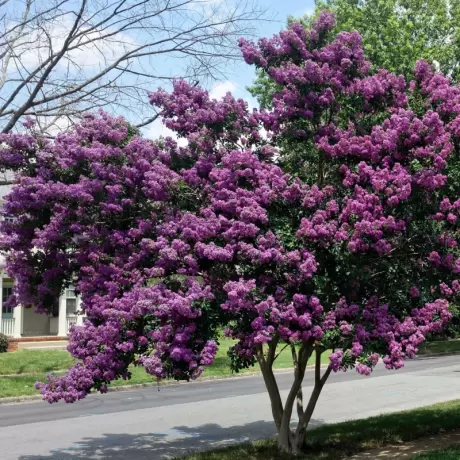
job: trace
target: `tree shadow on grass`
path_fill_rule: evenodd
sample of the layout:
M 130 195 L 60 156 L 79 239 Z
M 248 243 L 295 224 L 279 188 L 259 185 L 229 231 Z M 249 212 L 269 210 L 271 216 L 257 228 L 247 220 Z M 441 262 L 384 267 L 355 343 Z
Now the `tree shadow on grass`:
M 109 433 L 100 437 L 84 438 L 66 448 L 56 449 L 45 455 L 20 455 L 17 460 L 139 460 L 160 460 L 185 456 L 197 452 L 219 448 L 230 445 L 265 439 L 271 439 L 276 435 L 273 422 L 260 421 L 239 426 L 225 427 L 215 424 L 208 424 L 191 428 L 184 426 L 178 426 L 161 433 L 123 434 Z M 319 426 L 323 423 L 314 420 L 313 425 Z

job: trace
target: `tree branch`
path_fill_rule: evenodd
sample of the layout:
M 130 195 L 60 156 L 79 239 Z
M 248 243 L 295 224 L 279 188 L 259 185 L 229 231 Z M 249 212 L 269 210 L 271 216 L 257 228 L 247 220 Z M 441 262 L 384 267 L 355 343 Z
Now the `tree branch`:
M 96 0 L 80 0 L 78 12 L 65 7 L 70 0 L 41 0 L 41 11 L 23 14 L 19 22 L 12 17 L 0 33 L 0 53 L 10 57 L 0 64 L 0 91 L 2 132 L 9 132 L 23 115 L 29 114 L 52 117 L 60 111 L 70 113 L 108 101 L 111 107 L 117 109 L 129 107 L 128 112 L 138 119 L 132 123 L 138 126 L 146 126 L 158 117 L 148 115 L 149 102 L 140 89 L 150 87 L 155 81 L 171 81 L 175 75 L 163 70 L 162 55 L 184 62 L 187 79 L 215 78 L 224 74 L 221 70 L 229 60 L 241 59 L 235 38 L 252 33 L 252 21 L 264 19 L 264 13 L 251 5 L 249 1 L 240 1 L 230 7 L 226 3 L 217 4 L 208 11 L 206 2 L 199 0 L 114 0 L 101 4 Z M 56 24 L 65 29 L 64 40 L 56 31 Z M 93 63 L 85 60 L 93 53 L 98 57 Z M 37 53 L 30 59 L 32 45 Z M 131 31 L 137 35 L 128 36 Z

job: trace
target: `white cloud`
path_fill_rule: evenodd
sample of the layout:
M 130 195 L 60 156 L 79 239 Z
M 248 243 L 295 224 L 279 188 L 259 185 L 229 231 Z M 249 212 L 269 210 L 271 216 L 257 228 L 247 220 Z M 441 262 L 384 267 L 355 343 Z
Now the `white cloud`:
M 293 14 L 292 12 L 292 17 L 297 19 L 302 18 L 305 16 L 311 16 L 315 11 L 315 6 L 313 5 L 305 8 L 296 10 Z
M 232 93 L 232 94 L 236 92 L 237 88 L 237 84 L 233 82 L 228 80 L 226 81 L 220 82 L 213 86 L 209 93 L 210 97 L 219 100 L 223 98 L 228 92 Z
M 143 131 L 148 139 L 156 140 L 160 137 L 170 137 L 176 140 L 179 146 L 186 146 L 189 142 L 183 138 L 178 138 L 177 134 L 173 131 L 168 128 L 163 124 L 162 119 L 158 118 Z
M 251 111 L 258 106 L 257 100 L 244 88 L 240 85 L 230 80 L 225 80 L 227 81 L 220 82 L 214 85 L 209 92 L 211 98 L 214 98 L 218 100 L 222 99 L 229 91 L 236 99 L 240 98 L 246 101 L 248 105 L 248 109 Z
M 75 123 L 77 123 L 80 121 L 76 118 L 72 121 L 69 117 L 63 116 L 49 117 L 45 117 L 37 116 L 39 117 L 34 117 L 41 132 L 43 132 L 50 136 L 56 136 L 60 133 L 68 131 L 71 126 Z
M 130 35 L 123 33 L 118 33 L 109 38 L 103 38 L 103 34 L 105 35 L 113 31 L 108 29 L 103 32 L 97 30 L 89 32 L 82 37 L 81 42 L 90 42 L 84 45 L 79 45 L 76 49 L 66 53 L 56 66 L 60 70 L 65 70 L 69 68 L 74 68 L 80 71 L 91 68 L 105 68 L 107 64 L 114 61 L 128 51 L 136 46 L 136 40 Z M 14 55 L 19 56 L 20 68 L 24 67 L 30 71 L 48 58 L 51 49 L 55 52 L 61 50 L 73 25 L 71 17 L 64 17 L 58 24 L 52 23 L 48 24 L 49 28 L 46 32 L 32 25 L 22 42 L 17 42 Z M 16 65 L 13 58 L 9 64 L 9 72 L 17 72 Z M 34 46 L 29 46 L 32 41 Z M 75 42 L 70 46 L 76 46 Z

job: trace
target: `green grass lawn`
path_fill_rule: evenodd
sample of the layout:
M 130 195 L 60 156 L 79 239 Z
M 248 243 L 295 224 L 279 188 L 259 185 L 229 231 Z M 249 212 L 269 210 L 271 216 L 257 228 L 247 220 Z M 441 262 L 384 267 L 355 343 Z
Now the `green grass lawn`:
M 31 395 L 37 393 L 34 387 L 34 382 L 44 380 L 46 374 L 50 372 L 59 373 L 70 367 L 74 361 L 66 350 L 24 350 L 17 352 L 0 354 L 0 397 Z M 206 369 L 203 375 L 207 377 L 220 377 L 232 375 L 230 368 L 230 360 L 227 355 L 227 351 L 234 342 L 228 339 L 222 339 L 214 364 Z M 131 384 L 153 383 L 152 377 L 146 373 L 142 367 L 131 367 L 132 377 L 130 381 L 118 380 L 111 384 L 116 387 Z M 287 348 L 281 352 L 274 365 L 276 369 L 292 368 L 291 352 Z M 246 369 L 240 373 L 255 372 L 259 370 L 257 364 L 254 368 Z M 329 363 L 328 353 L 323 353 L 322 362 Z
M 311 430 L 308 434 L 306 455 L 294 458 L 303 460 L 339 460 L 362 451 L 372 450 L 390 444 L 401 443 L 455 429 L 460 427 L 460 400 L 417 409 L 360 420 L 324 426 Z M 280 454 L 277 450 L 275 441 L 261 441 L 250 444 L 239 445 L 185 457 L 181 460 L 295 460 L 292 456 Z M 452 452 L 452 456 L 430 456 L 414 457 L 418 460 L 458 460 L 460 457 L 458 449 L 444 452 Z
M 63 370 L 69 368 L 75 361 L 66 350 L 23 350 L 18 352 L 4 353 L 0 354 L 0 376 L 3 375 L 35 373 L 46 373 L 54 371 Z
M 19 352 L 5 353 L 0 354 L 0 397 L 6 397 L 32 395 L 37 393 L 34 387 L 35 382 L 43 379 L 46 374 L 50 372 L 62 371 L 70 367 L 75 361 L 66 350 L 24 350 Z
M 411 458 L 410 460 L 460 460 L 460 445 L 454 445 L 446 449 L 437 450 L 427 453 L 418 455 Z
M 20 375 L 14 376 L 4 377 L 0 377 L 0 397 L 4 398 L 9 397 L 36 395 L 37 391 L 34 387 L 35 382 L 40 381 L 44 379 L 44 373 L 37 373 L 35 374 Z
M 220 346 L 214 362 L 212 366 L 206 368 L 203 375 L 206 376 L 225 376 L 231 374 L 230 365 L 230 360 L 227 354 L 228 349 L 233 345 L 234 341 L 227 339 L 222 339 L 220 342 Z M 286 348 L 283 352 L 281 346 L 280 350 L 281 352 L 274 364 L 274 369 L 285 369 L 294 367 L 293 366 L 290 348 Z M 327 364 L 330 362 L 328 357 L 330 353 L 324 352 L 321 358 L 323 364 Z M 240 373 L 255 372 L 259 370 L 259 366 L 257 365 L 251 368 L 240 371 Z M 311 364 L 313 364 L 313 360 L 311 359 Z
M 460 340 L 447 340 L 445 341 L 438 341 L 426 343 L 421 345 L 419 352 L 420 355 L 427 354 L 460 353 Z

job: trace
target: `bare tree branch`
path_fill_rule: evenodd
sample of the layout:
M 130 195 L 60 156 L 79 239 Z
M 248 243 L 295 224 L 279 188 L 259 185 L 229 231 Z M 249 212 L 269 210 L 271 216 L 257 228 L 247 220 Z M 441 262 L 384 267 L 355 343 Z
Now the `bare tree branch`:
M 152 123 L 157 119 L 159 118 L 159 114 L 157 114 L 153 116 L 140 123 L 139 123 L 135 126 L 138 128 L 144 127 Z

